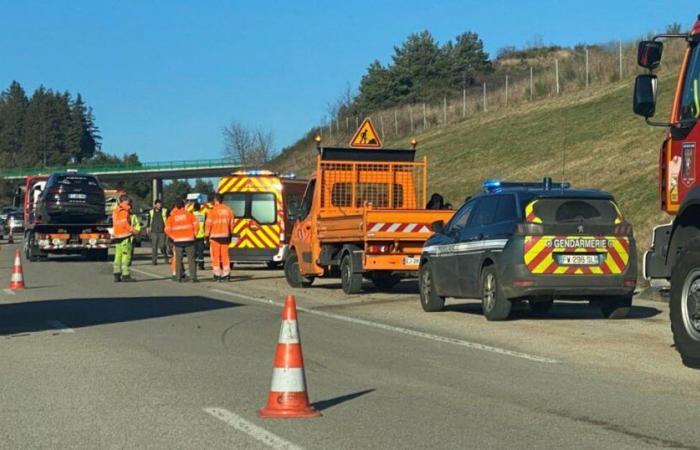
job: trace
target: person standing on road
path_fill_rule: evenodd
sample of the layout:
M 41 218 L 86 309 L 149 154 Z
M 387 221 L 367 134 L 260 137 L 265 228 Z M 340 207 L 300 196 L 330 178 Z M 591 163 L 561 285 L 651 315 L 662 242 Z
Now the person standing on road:
M 129 266 L 131 266 L 133 261 L 134 256 L 135 244 L 135 240 L 136 236 L 140 235 L 141 229 L 141 223 L 138 215 L 134 213 L 133 202 L 131 198 L 128 201 L 130 209 L 130 224 L 136 233 L 130 237 L 131 242 L 130 246 L 131 253 L 129 261 Z
M 128 282 L 133 281 L 130 275 L 130 267 L 132 242 L 131 238 L 136 231 L 131 224 L 131 209 L 129 203 L 129 198 L 125 193 L 119 196 L 119 203 L 113 212 L 113 241 L 115 244 L 115 256 L 113 266 L 114 282 Z
M 195 237 L 195 258 L 199 270 L 204 270 L 205 225 L 206 217 L 206 209 L 197 201 L 195 201 L 193 209 L 193 214 L 197 220 L 198 224 L 197 231 Z
M 157 265 L 158 250 L 162 253 L 166 265 L 169 264 L 167 245 L 167 241 L 165 233 L 165 225 L 167 218 L 167 209 L 162 207 L 162 201 L 158 198 L 154 203 L 153 207 L 149 212 L 147 227 L 147 232 L 150 236 L 152 251 L 152 264 Z
M 214 196 L 214 207 L 208 212 L 205 225 L 205 236 L 209 238 L 213 275 L 215 281 L 230 281 L 230 261 L 228 248 L 231 241 L 232 235 L 234 215 L 232 209 L 223 203 L 223 196 L 217 192 Z
M 197 220 L 193 214 L 185 210 L 185 205 L 182 197 L 177 197 L 175 203 L 175 207 L 166 222 L 165 232 L 174 241 L 175 263 L 175 280 L 179 282 L 183 279 L 182 273 L 183 269 L 183 252 L 186 252 L 191 280 L 193 282 L 198 282 L 194 254 L 194 243 L 198 225 Z

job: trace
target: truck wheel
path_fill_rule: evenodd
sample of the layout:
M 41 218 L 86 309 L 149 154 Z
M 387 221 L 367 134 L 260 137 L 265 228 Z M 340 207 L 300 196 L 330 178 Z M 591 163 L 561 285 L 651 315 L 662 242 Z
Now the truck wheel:
M 401 281 L 400 276 L 391 272 L 385 271 L 375 271 L 370 274 L 370 278 L 373 284 L 379 289 L 386 290 L 390 290 L 397 284 Z
M 304 277 L 301 273 L 296 252 L 291 251 L 284 265 L 284 271 L 286 280 L 291 287 L 296 288 L 307 288 L 311 286 L 314 280 L 314 277 Z
M 362 289 L 362 273 L 355 273 L 353 262 L 350 254 L 347 254 L 342 258 L 340 267 L 341 275 L 341 284 L 343 291 L 347 294 L 358 294 Z
M 435 287 L 434 280 L 429 261 L 420 266 L 419 279 L 419 290 L 422 309 L 426 312 L 435 312 L 443 310 L 445 301 L 445 297 L 438 295 Z
M 487 320 L 492 321 L 501 321 L 507 319 L 511 312 L 512 304 L 504 295 L 502 291 L 496 270 L 494 266 L 488 266 L 483 269 L 481 279 L 481 288 L 482 310 Z
M 32 248 L 35 242 L 33 233 L 27 233 L 24 240 L 24 246 L 25 256 L 28 261 L 33 262 L 38 261 L 38 257 L 33 253 Z
M 632 296 L 615 296 L 611 297 L 605 297 L 598 300 L 600 309 L 604 317 L 610 319 L 624 319 L 628 314 L 631 308 L 632 300 Z
M 531 311 L 537 314 L 543 314 L 548 313 L 551 309 L 553 305 L 553 299 L 549 298 L 534 298 L 528 300 L 528 306 Z
M 696 245 L 688 248 L 681 254 L 672 272 L 670 302 L 669 300 L 671 328 L 676 349 L 680 353 L 683 363 L 687 366 L 693 368 L 700 368 L 700 248 Z

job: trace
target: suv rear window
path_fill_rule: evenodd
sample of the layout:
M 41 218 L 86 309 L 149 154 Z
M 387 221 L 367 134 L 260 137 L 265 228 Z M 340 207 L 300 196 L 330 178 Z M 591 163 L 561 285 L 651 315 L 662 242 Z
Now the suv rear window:
M 538 217 L 545 223 L 584 223 L 605 225 L 614 223 L 619 214 L 615 204 L 611 201 L 606 199 L 560 198 L 554 199 L 537 199 L 534 205 L 534 213 Z
M 94 177 L 84 176 L 58 175 L 55 180 L 54 185 L 84 186 L 98 187 L 98 182 Z

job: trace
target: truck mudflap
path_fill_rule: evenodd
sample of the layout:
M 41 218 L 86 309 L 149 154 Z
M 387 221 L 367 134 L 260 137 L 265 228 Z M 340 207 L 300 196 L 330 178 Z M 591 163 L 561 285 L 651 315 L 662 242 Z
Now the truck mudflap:
M 671 276 L 671 269 L 667 262 L 668 262 L 667 256 L 673 224 L 669 223 L 670 224 L 660 225 L 653 228 L 650 248 L 645 252 L 643 260 L 643 275 L 646 280 L 661 279 L 669 279 Z

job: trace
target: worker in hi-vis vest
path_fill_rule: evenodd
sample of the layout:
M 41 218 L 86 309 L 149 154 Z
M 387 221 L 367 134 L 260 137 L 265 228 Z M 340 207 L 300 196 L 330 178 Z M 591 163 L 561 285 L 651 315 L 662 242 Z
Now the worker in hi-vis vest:
M 119 203 L 112 213 L 113 225 L 113 234 L 112 238 L 115 245 L 115 254 L 113 266 L 114 282 L 126 282 L 133 281 L 130 275 L 130 268 L 132 239 L 130 238 L 137 233 L 131 223 L 131 209 L 128 196 L 125 193 L 119 196 Z
M 193 208 L 193 214 L 197 220 L 198 224 L 197 231 L 195 237 L 195 259 L 199 270 L 204 270 L 204 260 L 205 238 L 205 224 L 207 212 L 204 206 L 199 203 L 199 201 L 196 201 Z
M 175 274 L 174 280 L 179 282 L 183 280 L 183 252 L 187 254 L 190 278 L 192 282 L 198 282 L 196 267 L 194 256 L 194 247 L 195 237 L 197 230 L 197 220 L 191 212 L 186 211 L 184 202 L 181 197 L 177 197 L 175 201 L 175 207 L 166 221 L 165 233 L 172 239 L 174 244 Z
M 234 217 L 232 209 L 223 203 L 223 196 L 217 192 L 214 196 L 214 205 L 212 209 L 208 211 L 205 226 L 205 234 L 209 239 L 214 281 L 226 281 L 230 280 L 230 269 L 229 246 L 232 237 L 233 223 Z

